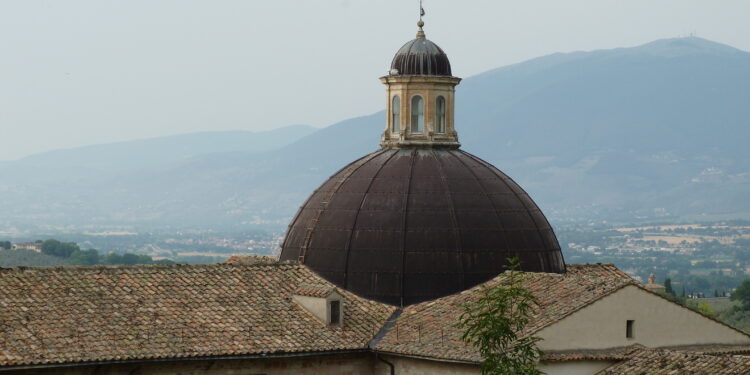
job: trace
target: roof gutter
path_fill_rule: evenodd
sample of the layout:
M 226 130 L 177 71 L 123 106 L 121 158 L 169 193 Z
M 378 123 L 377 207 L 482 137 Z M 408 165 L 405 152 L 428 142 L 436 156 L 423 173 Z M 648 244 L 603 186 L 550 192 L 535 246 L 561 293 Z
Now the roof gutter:
M 160 358 L 148 359 L 120 360 L 83 362 L 73 363 L 54 363 L 34 365 L 27 365 L 0 367 L 0 372 L 33 369 L 60 368 L 66 368 L 92 366 L 123 364 L 136 364 L 193 361 L 239 360 L 248 359 L 266 359 L 289 358 L 295 358 L 319 356 L 327 356 L 347 354 L 371 353 L 372 351 L 368 348 L 362 349 L 338 350 L 318 352 L 281 353 L 277 353 L 249 355 L 225 356 L 193 357 Z
M 468 365 L 475 366 L 481 365 L 482 362 L 476 361 L 467 360 L 447 359 L 425 356 L 408 354 L 404 354 L 395 352 L 391 352 L 380 350 L 373 350 L 374 353 L 396 357 L 424 360 L 428 361 L 446 363 L 451 363 Z

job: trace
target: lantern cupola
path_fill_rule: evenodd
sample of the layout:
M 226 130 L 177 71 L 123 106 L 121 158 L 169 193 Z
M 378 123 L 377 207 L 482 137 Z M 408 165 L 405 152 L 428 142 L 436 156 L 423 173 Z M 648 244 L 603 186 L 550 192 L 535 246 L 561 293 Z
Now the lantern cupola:
M 427 39 L 423 29 L 424 23 L 421 19 L 417 24 L 419 28 L 415 39 L 408 42 L 400 48 L 393 59 L 388 76 L 380 77 L 381 82 L 387 86 L 387 116 L 386 127 L 380 145 L 385 148 L 420 147 L 456 148 L 460 146 L 454 124 L 455 87 L 462 79 L 452 76 L 450 63 L 446 54 L 439 46 Z

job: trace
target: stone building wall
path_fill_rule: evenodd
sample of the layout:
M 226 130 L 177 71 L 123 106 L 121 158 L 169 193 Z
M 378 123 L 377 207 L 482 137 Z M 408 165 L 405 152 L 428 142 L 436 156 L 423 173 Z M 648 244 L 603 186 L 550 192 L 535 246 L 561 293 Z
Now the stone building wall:
M 480 375 L 479 365 L 470 365 L 458 363 L 442 362 L 401 357 L 385 356 L 380 356 L 394 365 L 395 375 Z M 390 375 L 390 368 L 382 362 L 377 361 L 373 375 Z
M 322 374 L 339 375 L 368 375 L 373 373 L 374 356 L 370 353 L 317 356 L 313 357 L 298 357 L 267 359 L 229 360 L 192 360 L 168 362 L 156 362 L 133 364 L 90 365 L 84 366 L 18 370 L 7 372 L 2 372 L 3 375 L 134 375 L 318 375 Z
M 594 361 L 583 360 L 579 361 L 555 362 L 542 362 L 537 368 L 547 375 L 593 375 L 598 373 L 602 370 L 614 364 L 616 361 Z

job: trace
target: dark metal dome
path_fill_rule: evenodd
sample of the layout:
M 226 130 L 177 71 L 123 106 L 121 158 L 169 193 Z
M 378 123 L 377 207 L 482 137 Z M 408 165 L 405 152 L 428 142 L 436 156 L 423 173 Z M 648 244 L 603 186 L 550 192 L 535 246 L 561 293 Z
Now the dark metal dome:
M 290 225 L 282 247 L 281 260 L 298 260 L 334 284 L 365 297 L 396 305 L 407 305 L 459 292 L 490 279 L 502 272 L 507 258 L 518 256 L 525 271 L 562 273 L 566 270 L 559 244 L 546 218 L 528 195 L 511 179 L 492 165 L 468 153 L 453 149 L 406 148 L 380 150 L 355 161 L 335 174 L 308 198 Z
M 398 75 L 418 75 L 441 76 L 452 76 L 450 63 L 446 54 L 440 47 L 422 36 L 406 43 L 396 54 L 391 65 L 391 71 Z

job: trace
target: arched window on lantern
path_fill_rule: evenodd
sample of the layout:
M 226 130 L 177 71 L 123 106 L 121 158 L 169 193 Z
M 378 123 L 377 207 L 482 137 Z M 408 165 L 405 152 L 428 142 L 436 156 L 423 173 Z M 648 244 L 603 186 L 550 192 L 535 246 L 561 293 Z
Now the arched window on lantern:
M 411 107 L 411 132 L 415 133 L 419 133 L 423 132 L 424 126 L 424 101 L 422 97 L 418 95 L 412 96 Z
M 393 133 L 398 133 L 400 130 L 400 115 L 401 111 L 400 104 L 400 100 L 399 96 L 394 96 L 392 100 L 391 110 L 392 130 Z
M 446 133 L 446 102 L 444 96 L 438 96 L 436 100 L 436 117 L 435 121 L 436 125 L 436 133 Z

